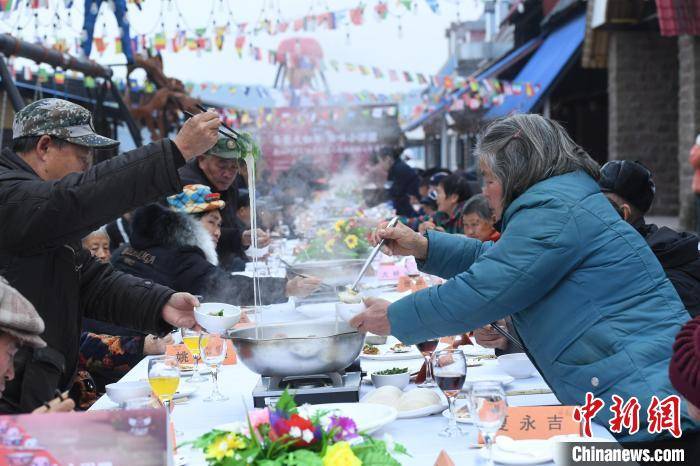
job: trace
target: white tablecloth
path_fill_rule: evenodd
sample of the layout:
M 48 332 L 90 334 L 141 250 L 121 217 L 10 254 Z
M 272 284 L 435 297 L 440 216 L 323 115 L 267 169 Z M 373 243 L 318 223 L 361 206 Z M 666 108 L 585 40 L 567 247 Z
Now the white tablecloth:
M 260 377 L 240 363 L 233 366 L 223 366 L 219 379 L 222 393 L 229 397 L 228 401 L 209 403 L 203 401 L 211 389 L 210 382 L 197 384 L 197 391 L 186 403 L 175 403 L 173 418 L 176 429 L 182 432 L 177 442 L 194 439 L 218 425 L 245 420 L 246 412 L 253 408 L 252 391 Z M 477 429 L 470 424 L 461 424 L 463 428 L 468 429 L 468 434 L 457 438 L 442 438 L 437 433 L 445 427 L 447 419 L 439 414 L 423 418 L 398 420 L 376 432 L 374 436 L 380 438 L 385 434 L 391 435 L 395 441 L 404 445 L 412 456 L 396 458 L 405 466 L 431 466 L 442 449 L 446 450 L 457 465 L 481 464 L 479 450 L 469 447 L 477 443 Z M 308 319 L 294 310 L 294 303 L 288 303 L 267 308 L 263 321 L 267 323 Z M 553 394 L 510 396 L 507 404 L 514 406 L 554 405 L 560 403 Z M 505 387 L 506 391 L 549 388 L 540 376 L 517 380 Z M 476 375 L 497 374 L 504 375 L 495 360 L 485 360 L 482 366 L 469 368 L 467 373 Z M 124 377 L 124 381 L 147 379 L 147 359 L 144 359 Z M 371 372 L 400 365 L 395 361 L 374 361 L 362 360 L 363 370 Z M 114 409 L 118 406 L 104 396 L 95 403 L 91 409 Z M 605 428 L 594 423 L 593 436 L 609 439 L 613 438 Z M 204 464 L 201 455 L 186 452 L 187 464 L 194 465 Z M 393 302 L 407 294 L 381 291 L 381 297 Z M 415 359 L 410 361 L 401 361 L 401 366 L 407 366 L 413 371 L 420 367 L 422 359 Z M 373 277 L 368 277 L 362 283 L 375 286 L 385 283 Z M 371 383 L 363 383 L 360 398 L 374 389 Z M 397 340 L 390 337 L 389 345 Z M 183 376 L 183 384 L 188 379 Z
M 186 403 L 175 403 L 173 418 L 176 428 L 184 433 L 177 442 L 192 439 L 210 430 L 217 425 L 245 419 L 245 413 L 253 406 L 252 391 L 259 377 L 240 363 L 233 366 L 225 366 L 220 375 L 220 387 L 230 400 L 219 402 L 209 403 L 202 401 L 208 394 L 211 387 L 210 382 L 198 384 L 198 391 Z M 386 433 L 391 435 L 395 441 L 401 443 L 407 447 L 412 457 L 399 457 L 400 462 L 406 466 L 429 466 L 433 464 L 440 450 L 444 449 L 458 465 L 480 464 L 478 450 L 468 448 L 476 442 L 476 429 L 470 425 L 462 425 L 469 429 L 469 434 L 462 437 L 448 439 L 436 435 L 447 423 L 446 418 L 438 414 L 429 417 L 417 419 L 398 420 L 374 434 L 380 438 Z M 557 398 L 551 395 L 526 395 L 509 397 L 508 402 L 510 406 L 558 404 Z M 540 376 L 527 379 L 518 380 L 507 386 L 507 390 L 539 388 L 548 388 Z M 143 359 L 123 380 L 146 380 L 147 360 Z M 486 361 L 483 367 L 469 368 L 470 373 L 500 373 L 496 361 Z M 92 410 L 107 409 L 116 409 L 116 405 L 104 396 L 93 405 Z M 594 424 L 594 436 L 612 438 L 603 427 Z M 191 455 L 187 464 L 201 464 L 198 455 Z M 361 397 L 374 388 L 369 384 L 362 384 Z M 373 362 L 367 366 L 378 366 L 377 362 Z M 421 360 L 415 360 L 413 364 L 419 364 Z

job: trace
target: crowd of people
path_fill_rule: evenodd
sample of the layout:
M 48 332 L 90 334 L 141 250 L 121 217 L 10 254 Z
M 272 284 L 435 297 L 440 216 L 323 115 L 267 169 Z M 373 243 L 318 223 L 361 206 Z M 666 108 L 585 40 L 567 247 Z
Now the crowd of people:
M 588 391 L 608 402 L 613 394 L 644 400 L 679 393 L 685 397 L 682 424 L 686 434 L 700 431 L 700 264 L 697 236 L 645 222 L 656 195 L 652 172 L 636 161 L 612 161 L 600 167 L 557 123 L 537 115 L 513 115 L 489 124 L 477 145 L 481 175 L 437 169 L 419 173 L 402 160 L 402 148 L 383 148 L 368 176 L 384 173 L 384 194 L 403 221 L 396 226 L 379 225 L 373 240 L 386 239 L 387 254 L 415 256 L 423 271 L 446 278 L 445 284 L 421 290 L 392 304 L 379 299 L 366 300 L 366 309 L 350 322 L 361 331 L 395 335 L 405 344 L 472 331 L 477 342 L 500 353 L 518 351 L 493 326 L 501 326 L 516 337 L 563 404 L 581 404 Z M 192 311 L 201 299 L 245 306 L 253 303 L 252 279 L 230 272 L 243 269 L 254 234 L 262 247 L 271 241 L 266 229 L 251 230 L 247 172 L 237 148 L 218 134 L 219 118 L 211 111 L 189 118 L 174 138 L 157 141 L 93 166 L 91 149 L 115 147 L 118 142 L 95 134 L 88 110 L 57 98 L 31 103 L 15 115 L 12 145 L 0 157 L 0 251 L 0 413 L 41 412 L 89 407 L 106 385 L 119 379 L 146 355 L 164 353 L 173 329 L 197 327 Z M 320 283 L 319 278 L 262 278 L 263 305 L 313 293 Z M 282 198 L 298 196 L 319 178 L 311 169 L 301 171 L 310 181 L 303 187 L 282 176 L 276 189 Z M 642 428 L 633 438 L 620 435 L 621 441 L 656 439 Z

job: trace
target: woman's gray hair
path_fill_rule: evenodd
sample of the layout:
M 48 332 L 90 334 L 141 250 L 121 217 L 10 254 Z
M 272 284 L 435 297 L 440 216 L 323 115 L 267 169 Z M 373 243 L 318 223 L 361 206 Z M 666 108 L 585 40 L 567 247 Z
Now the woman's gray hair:
M 493 121 L 484 130 L 477 141 L 476 153 L 482 163 L 487 167 L 503 185 L 503 206 L 504 210 L 519 196 L 535 184 L 548 178 L 580 170 L 585 172 L 597 181 L 600 176 L 600 167 L 583 149 L 572 140 L 562 126 L 556 122 L 537 114 L 517 114 Z

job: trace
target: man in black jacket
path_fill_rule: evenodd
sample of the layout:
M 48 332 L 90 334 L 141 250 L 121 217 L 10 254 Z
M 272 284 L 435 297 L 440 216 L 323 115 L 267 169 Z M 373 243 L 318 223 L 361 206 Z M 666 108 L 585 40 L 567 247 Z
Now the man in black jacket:
M 379 161 L 388 171 L 387 182 L 385 186 L 386 190 L 396 212 L 396 215 L 410 218 L 416 216 L 416 212 L 411 203 L 411 196 L 415 197 L 419 197 L 419 184 L 420 180 L 414 169 L 401 159 L 403 149 L 399 147 L 383 147 L 379 153 Z
M 208 112 L 188 120 L 174 140 L 160 140 L 91 167 L 93 147 L 115 147 L 119 143 L 95 134 L 90 113 L 80 106 L 58 99 L 43 99 L 27 106 L 16 114 L 13 126 L 13 150 L 3 150 L 0 158 L 0 273 L 34 305 L 46 324 L 42 338 L 48 343 L 46 348 L 20 350 L 15 359 L 15 379 L 9 383 L 0 404 L 0 412 L 28 412 L 54 397 L 54 391 L 70 388 L 77 365 L 82 316 L 115 323 L 151 333 L 164 335 L 173 327 L 194 327 L 193 307 L 198 302 L 192 295 L 175 292 L 152 282 L 115 271 L 110 265 L 100 263 L 81 247 L 80 239 L 88 233 L 130 210 L 181 190 L 177 169 L 187 160 L 211 147 L 216 140 L 219 122 L 216 114 Z
M 624 220 L 631 224 L 645 239 L 661 264 L 692 318 L 700 314 L 700 255 L 698 251 L 698 237 L 693 234 L 685 232 L 677 232 L 669 228 L 646 223 L 644 217 L 650 208 L 655 194 L 655 185 L 650 171 L 640 163 L 626 160 L 617 160 L 606 163 L 602 168 L 599 183 L 601 189 Z
M 229 146 L 229 140 L 223 137 L 218 140 L 215 146 L 202 155 L 191 160 L 184 166 L 180 168 L 179 172 L 183 185 L 198 184 L 209 186 L 213 193 L 219 193 L 226 206 L 221 212 L 222 219 L 221 236 L 217 246 L 220 264 L 224 268 L 237 270 L 243 268 L 244 249 L 251 245 L 251 230 L 240 230 L 237 223 L 238 189 L 234 182 L 238 174 L 240 154 L 233 148 Z M 269 236 L 260 229 L 258 235 L 258 247 L 265 247 L 269 242 Z

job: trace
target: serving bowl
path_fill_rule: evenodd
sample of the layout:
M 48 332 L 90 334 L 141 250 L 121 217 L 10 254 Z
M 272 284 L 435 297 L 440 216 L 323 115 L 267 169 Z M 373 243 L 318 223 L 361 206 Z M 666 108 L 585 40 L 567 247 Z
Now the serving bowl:
M 151 392 L 151 388 L 148 382 L 144 381 L 127 381 L 109 384 L 105 386 L 107 396 L 114 402 L 121 405 L 130 400 L 150 396 Z
M 358 303 L 347 303 L 339 302 L 335 304 L 337 314 L 339 315 L 341 319 L 347 322 L 351 320 L 354 316 L 365 310 L 365 306 L 362 302 Z
M 379 388 L 387 385 L 396 387 L 401 390 L 402 390 L 409 384 L 410 380 L 410 375 L 408 371 L 398 374 L 384 375 L 376 373 L 371 373 L 371 378 L 373 385 L 377 388 Z
M 257 374 L 282 377 L 300 375 L 315 375 L 341 371 L 350 365 L 358 356 L 364 344 L 364 336 L 345 322 L 319 321 L 263 325 L 249 328 L 229 330 L 228 335 L 236 349 L 238 357 L 244 365 Z
M 195 308 L 195 318 L 197 323 L 206 330 L 211 333 L 223 333 L 238 323 L 241 317 L 241 310 L 239 307 L 224 303 L 202 303 L 199 307 Z M 223 310 L 223 316 L 211 315 L 219 312 Z
M 525 353 L 514 353 L 510 354 L 505 354 L 497 357 L 499 367 L 509 375 L 517 379 L 527 378 L 533 375 L 537 370 Z

